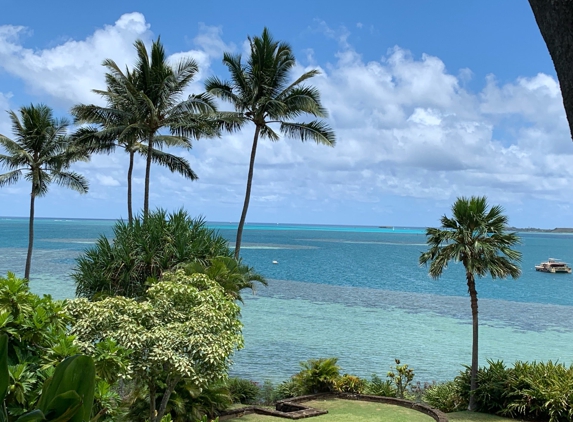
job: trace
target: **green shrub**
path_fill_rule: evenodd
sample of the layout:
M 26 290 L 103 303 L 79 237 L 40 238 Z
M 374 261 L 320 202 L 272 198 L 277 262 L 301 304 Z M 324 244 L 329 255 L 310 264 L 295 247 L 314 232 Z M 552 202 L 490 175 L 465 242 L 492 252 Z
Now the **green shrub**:
M 270 405 L 274 404 L 277 400 L 277 392 L 272 382 L 266 379 L 263 384 L 259 388 L 259 394 L 257 399 L 257 403 L 264 405 Z
M 415 375 L 413 369 L 406 364 L 401 364 L 400 359 L 395 359 L 395 366 L 387 373 L 387 377 L 394 383 L 396 392 L 396 397 L 400 398 L 404 398 L 406 392 L 408 387 L 412 381 Z
M 222 411 L 226 409 L 233 403 L 227 386 L 219 383 L 214 383 L 203 389 L 198 389 L 190 379 L 183 379 L 175 388 L 169 399 L 165 417 L 170 417 L 173 422 L 201 421 L 205 417 L 209 422 L 213 419 Z M 133 389 L 129 399 L 122 404 L 127 408 L 127 413 L 125 418 L 118 420 L 133 422 L 149 422 L 149 395 L 146 386 L 140 384 L 138 388 Z M 165 387 L 159 384 L 156 394 L 156 408 L 159 408 Z
M 479 411 L 521 418 L 557 422 L 573 420 L 573 368 L 551 362 L 541 363 L 516 362 L 513 368 L 508 368 L 501 362 L 488 361 L 488 366 L 478 368 L 478 384 L 475 394 L 476 404 Z M 458 393 L 464 404 L 469 400 L 470 382 L 470 369 L 466 368 L 454 381 L 456 387 L 452 394 L 454 398 Z M 432 401 L 431 395 L 424 398 Z
M 478 368 L 477 377 L 477 387 L 474 393 L 475 397 L 476 411 L 495 414 L 506 408 L 507 404 L 506 395 L 508 391 L 508 379 L 511 369 L 507 368 L 502 361 L 494 361 L 488 360 L 488 366 Z M 465 368 L 455 380 L 458 385 L 461 395 L 464 401 L 469 402 L 470 392 L 471 368 L 467 365 Z
M 334 383 L 334 387 L 336 391 L 344 393 L 358 394 L 362 394 L 366 389 L 367 383 L 365 380 L 353 375 L 344 374 L 343 376 L 337 379 Z
M 293 380 L 297 383 L 302 394 L 312 394 L 324 392 L 329 392 L 334 390 L 334 384 L 339 375 L 340 368 L 337 364 L 337 358 L 321 358 L 319 359 L 311 359 L 305 362 L 300 363 L 302 370 L 293 376 Z
M 429 387 L 424 393 L 422 398 L 424 402 L 446 413 L 461 411 L 467 409 L 468 404 L 467 400 L 463 398 L 460 389 L 460 384 L 454 381 L 447 381 L 449 382 L 434 385 Z
M 251 404 L 255 404 L 259 395 L 260 391 L 259 387 L 255 382 L 245 379 L 234 377 L 228 379 L 227 384 L 231 397 L 234 403 Z
M 283 400 L 288 398 L 297 397 L 303 395 L 303 393 L 300 388 L 299 383 L 292 378 L 288 380 L 281 383 L 276 387 L 275 392 L 275 401 Z
M 386 397 L 396 397 L 396 390 L 393 384 L 390 380 L 385 380 L 381 379 L 378 375 L 372 374 L 371 380 L 368 382 L 365 390 L 366 394 L 381 396 Z
M 507 392 L 508 406 L 500 413 L 514 417 L 518 415 L 528 418 L 547 419 L 551 422 L 573 421 L 573 366 L 567 367 L 563 364 L 559 364 L 549 361 L 545 363 L 538 363 L 516 362 L 509 375 L 509 387 Z
M 102 235 L 93 247 L 86 250 L 76 261 L 76 267 L 72 275 L 76 283 L 76 296 L 91 299 L 119 295 L 134 298 L 143 296 L 148 287 L 147 282 L 149 278 L 159 279 L 164 272 L 172 270 L 179 265 L 197 261 L 207 266 L 209 259 L 217 257 L 232 257 L 226 239 L 207 227 L 202 219 L 193 219 L 183 210 L 168 214 L 162 209 L 150 213 L 146 219 L 138 215 L 131 224 L 124 221 L 117 221 L 113 229 L 113 241 Z
M 30 292 L 28 282 L 18 278 L 12 273 L 8 273 L 6 278 L 0 276 L 0 335 L 7 334 L 7 357 L 9 376 L 9 386 L 5 400 L 9 420 L 32 409 L 39 398 L 44 381 L 53 375 L 55 366 L 69 356 L 79 353 L 79 349 L 72 342 L 73 338 L 67 334 L 67 326 L 72 320 L 64 309 L 63 302 L 52 300 L 50 296 L 40 297 Z M 5 382 L 5 375 L 0 374 Z

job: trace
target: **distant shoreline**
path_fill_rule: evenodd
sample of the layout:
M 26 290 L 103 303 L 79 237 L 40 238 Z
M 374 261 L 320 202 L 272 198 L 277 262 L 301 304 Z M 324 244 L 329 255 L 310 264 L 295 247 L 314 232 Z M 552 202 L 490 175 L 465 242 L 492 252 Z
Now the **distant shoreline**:
M 573 233 L 573 228 L 557 228 L 551 229 L 529 228 L 524 228 L 508 227 L 507 229 L 508 231 L 521 232 L 528 232 L 549 233 Z
M 378 226 L 364 225 L 332 224 L 293 223 L 272 223 L 248 222 L 245 226 L 253 225 L 286 226 L 328 227 L 361 228 L 395 229 L 402 230 L 426 230 L 428 227 L 414 226 L 398 226 L 382 225 Z M 563 228 L 545 229 L 529 227 L 527 228 L 507 227 L 507 231 L 517 232 L 546 233 L 573 234 L 573 228 Z M 35 217 L 35 220 L 70 221 L 117 221 L 123 219 L 98 218 L 64 217 Z M 4 219 L 29 220 L 29 217 L 15 216 L 0 216 L 0 220 Z M 211 224 L 237 225 L 238 223 L 234 222 L 216 221 L 206 221 L 206 223 Z

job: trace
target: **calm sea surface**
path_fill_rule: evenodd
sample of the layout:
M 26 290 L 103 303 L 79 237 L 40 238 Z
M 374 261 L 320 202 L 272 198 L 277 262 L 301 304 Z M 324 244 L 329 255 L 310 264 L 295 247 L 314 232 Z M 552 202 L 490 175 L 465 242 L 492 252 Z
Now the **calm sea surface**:
M 343 371 L 366 377 L 374 373 L 384 376 L 396 357 L 411 365 L 420 381 L 452 379 L 471 358 L 471 315 L 462 266 L 452 264 L 437 282 L 427 276 L 427 269 L 417 265 L 419 254 L 426 249 L 423 229 L 274 225 L 246 225 L 241 253 L 245 261 L 270 280 L 269 287 L 260 287 L 254 295 L 246 293 L 242 314 L 246 347 L 235 355 L 232 374 L 260 381 L 267 379 L 280 382 L 299 370 L 299 361 L 321 357 L 338 357 Z M 480 319 L 480 360 L 499 359 L 509 363 L 519 360 L 558 360 L 567 364 L 573 363 L 573 275 L 555 275 L 534 272 L 534 265 L 552 256 L 573 262 L 573 235 L 522 234 L 522 276 L 517 280 L 478 279 Z M 113 220 L 69 220 L 37 219 L 30 286 L 36 294 L 50 294 L 57 299 L 74 297 L 75 287 L 69 276 L 78 255 L 101 235 L 111 236 Z M 27 219 L 0 218 L 0 275 L 11 270 L 22 277 L 27 245 Z M 235 239 L 235 225 L 209 223 L 231 242 Z

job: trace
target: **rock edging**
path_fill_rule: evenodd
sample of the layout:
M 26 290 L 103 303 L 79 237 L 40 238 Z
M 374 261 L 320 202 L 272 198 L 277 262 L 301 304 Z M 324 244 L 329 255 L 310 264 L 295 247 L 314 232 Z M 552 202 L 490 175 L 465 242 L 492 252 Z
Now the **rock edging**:
M 310 395 L 301 396 L 278 401 L 274 410 L 257 406 L 251 406 L 225 411 L 220 416 L 221 421 L 253 413 L 285 418 L 295 420 L 327 414 L 327 411 L 305 406 L 299 403 L 320 399 L 336 397 L 342 399 L 376 402 L 395 405 L 411 409 L 425 414 L 431 417 L 437 422 L 448 422 L 447 416 L 439 410 L 427 405 L 403 399 L 388 397 L 360 394 L 338 393 L 319 393 Z

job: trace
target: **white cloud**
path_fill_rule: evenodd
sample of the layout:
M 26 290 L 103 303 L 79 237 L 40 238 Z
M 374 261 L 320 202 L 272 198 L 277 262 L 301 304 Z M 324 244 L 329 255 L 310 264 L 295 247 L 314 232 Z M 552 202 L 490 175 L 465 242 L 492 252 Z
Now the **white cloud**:
M 105 88 L 103 76 L 105 72 L 101 65 L 104 59 L 113 59 L 121 68 L 135 59 L 133 43 L 138 38 L 149 41 L 151 33 L 143 15 L 139 13 L 123 14 L 113 25 L 106 25 L 84 40 L 70 40 L 55 47 L 42 50 L 33 50 L 25 48 L 22 44 L 22 37 L 30 32 L 26 28 L 7 25 L 0 27 L 0 65 L 9 73 L 25 81 L 32 93 L 47 93 L 64 105 L 74 104 L 80 102 L 98 102 L 99 96 L 90 91 L 96 88 Z
M 421 201 L 420 212 L 451 203 L 457 195 L 487 194 L 491 202 L 526 210 L 531 201 L 550 202 L 563 213 L 569 212 L 573 191 L 571 162 L 573 151 L 557 82 L 546 74 L 516 78 L 514 82 L 501 85 L 490 75 L 479 93 L 468 91 L 465 84 L 473 77 L 470 69 L 448 69 L 440 58 L 425 54 L 417 58 L 403 48 L 380 49 L 381 59 L 368 62 L 349 44 L 350 33 L 346 29 L 332 30 L 322 21 L 313 31 L 337 41 L 340 47 L 332 62 L 316 64 L 311 45 L 306 60 L 323 73 L 309 82 L 319 89 L 337 136 L 337 146 L 333 148 L 287 139 L 274 143 L 264 140 L 259 142 L 249 220 L 264 220 L 265 213 L 281 212 L 280 221 L 289 221 L 291 214 L 306 218 L 311 212 L 321 216 L 325 210 L 353 213 L 339 218 L 338 222 L 349 222 L 360 213 L 391 215 L 387 198 Z M 34 51 L 22 47 L 22 36 L 30 32 L 23 27 L 0 26 L 0 62 L 6 71 L 25 81 L 31 90 L 49 94 L 66 105 L 81 101 L 98 101 L 89 91 L 103 83 L 102 59 L 110 57 L 122 63 L 133 62 L 133 40 L 140 37 L 148 42 L 152 37 L 149 26 L 142 14 L 132 13 L 121 17 L 114 25 L 106 26 L 82 41 L 71 40 L 49 49 Z M 201 179 L 196 182 L 186 181 L 164 169 L 153 167 L 152 199 L 156 205 L 184 205 L 213 219 L 237 220 L 242 203 L 254 127 L 247 126 L 242 132 L 194 142 L 194 148 L 191 152 L 172 151 L 186 156 Z M 99 182 L 92 187 L 94 198 L 113 198 L 124 209 L 126 154 L 119 154 L 96 157 L 91 162 L 77 167 L 88 177 Z M 235 45 L 224 41 L 222 28 L 200 25 L 193 49 L 172 54 L 171 61 L 193 56 L 202 70 L 188 92 L 200 92 L 205 75 L 210 71 L 212 60 L 220 57 L 223 51 L 236 51 Z M 135 197 L 140 198 L 143 182 L 143 160 L 138 157 L 134 177 Z M 310 69 L 298 64 L 292 77 Z M 0 95 L 0 106 L 7 102 L 7 97 Z M 245 43 L 238 41 L 237 46 L 245 51 Z

